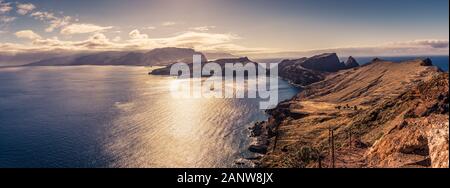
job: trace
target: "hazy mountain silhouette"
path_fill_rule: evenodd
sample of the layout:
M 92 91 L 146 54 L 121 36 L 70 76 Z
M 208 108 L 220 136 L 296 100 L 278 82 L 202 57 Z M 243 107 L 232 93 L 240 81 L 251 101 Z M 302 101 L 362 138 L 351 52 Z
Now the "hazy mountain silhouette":
M 176 62 L 185 62 L 187 63 L 192 62 L 193 55 L 198 54 L 202 55 L 205 62 L 206 58 L 203 54 L 192 49 L 184 48 L 175 48 L 171 47 L 169 48 L 159 48 L 146 52 L 102 52 L 86 55 L 78 55 L 59 57 L 47 59 L 32 63 L 26 65 L 31 66 L 61 66 L 84 65 L 119 65 L 142 66 L 164 66 L 172 64 Z

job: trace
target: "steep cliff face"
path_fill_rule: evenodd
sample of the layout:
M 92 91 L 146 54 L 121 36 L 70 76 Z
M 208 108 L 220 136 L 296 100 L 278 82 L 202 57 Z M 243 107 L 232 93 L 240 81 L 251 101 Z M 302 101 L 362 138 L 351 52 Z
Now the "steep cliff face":
M 348 67 L 345 63 L 340 62 L 338 58 L 336 53 L 327 53 L 318 55 L 308 58 L 303 58 L 291 60 L 284 60 L 279 63 L 279 75 L 283 78 L 289 80 L 290 82 L 299 86 L 305 86 L 324 80 L 326 76 L 331 73 L 359 66 L 355 61 L 350 63 Z
M 336 167 L 448 167 L 448 130 L 448 96 L 448 73 L 443 73 L 424 60 L 415 60 L 399 63 L 395 63 L 378 60 L 367 65 L 352 69 L 328 75 L 325 80 L 309 86 L 294 99 L 282 103 L 275 109 L 268 112 L 272 115 L 268 121 L 261 124 L 262 130 L 267 130 L 265 134 L 267 146 L 267 154 L 261 160 L 261 166 L 268 167 L 317 167 L 320 160 L 322 167 L 330 167 L 331 163 L 329 135 L 329 130 L 333 130 L 334 135 Z
M 301 86 L 305 86 L 320 81 L 324 79 L 326 74 L 320 71 L 316 71 L 304 68 L 301 64 L 303 62 L 307 59 L 305 58 L 301 58 L 303 59 L 291 60 L 283 60 L 283 61 L 279 63 L 279 76 L 290 81 L 293 85 L 294 84 Z
M 337 71 L 346 69 L 345 65 L 341 62 L 340 61 L 336 53 L 327 53 L 319 55 L 318 55 L 308 58 L 300 64 L 305 68 L 313 70 L 328 72 L 337 72 Z

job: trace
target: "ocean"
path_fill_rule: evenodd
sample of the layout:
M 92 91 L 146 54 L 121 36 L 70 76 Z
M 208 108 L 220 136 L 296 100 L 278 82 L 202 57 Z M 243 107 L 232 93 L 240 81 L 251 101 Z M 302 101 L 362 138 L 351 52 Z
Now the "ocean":
M 175 79 L 170 77 L 147 75 L 148 69 L 144 67 L 106 66 L 77 66 L 73 67 L 22 67 L 0 68 L 0 167 L 165 167 L 233 167 L 236 159 L 253 155 L 247 149 L 250 141 L 248 128 L 255 122 L 267 119 L 264 111 L 258 108 L 260 99 L 175 99 L 170 95 L 169 88 Z M 279 101 L 289 99 L 299 91 L 280 79 L 279 90 Z
M 267 119 L 266 113 L 258 108 L 260 99 L 175 99 L 169 94 L 170 87 L 175 79 L 170 77 L 147 75 L 148 68 L 142 67 L 114 66 L 75 66 L 73 67 L 18 67 L 0 68 L 0 167 L 213 167 L 233 167 L 235 160 L 253 155 L 246 149 L 251 141 L 248 128 L 256 122 Z M 299 91 L 283 80 L 279 80 L 279 101 L 293 97 Z M 449 70 L 449 56 L 431 56 L 433 63 L 445 71 Z M 398 61 L 413 59 L 417 57 L 378 57 L 385 60 Z M 355 57 L 360 64 L 366 63 L 375 57 Z M 273 62 L 276 60 L 267 60 L 264 62 Z

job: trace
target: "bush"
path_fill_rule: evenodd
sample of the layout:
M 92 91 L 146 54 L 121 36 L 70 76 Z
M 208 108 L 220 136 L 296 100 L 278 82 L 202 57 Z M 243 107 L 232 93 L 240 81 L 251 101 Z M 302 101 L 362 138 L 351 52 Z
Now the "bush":
M 284 158 L 283 163 L 283 167 L 294 168 L 306 168 L 308 164 L 313 163 L 311 162 L 316 162 L 319 160 L 320 154 L 319 150 L 309 146 L 302 146 L 302 147 L 294 152 L 293 152 Z

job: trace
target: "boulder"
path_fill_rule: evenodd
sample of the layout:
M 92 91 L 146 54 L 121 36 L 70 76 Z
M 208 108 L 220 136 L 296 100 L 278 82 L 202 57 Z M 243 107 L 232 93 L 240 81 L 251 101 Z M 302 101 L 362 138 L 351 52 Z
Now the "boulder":
M 268 149 L 268 146 L 266 145 L 252 145 L 250 146 L 249 146 L 248 150 L 251 152 L 255 153 L 266 154 Z
M 422 66 L 433 66 L 432 60 L 428 58 L 424 59 L 423 59 L 420 64 Z

